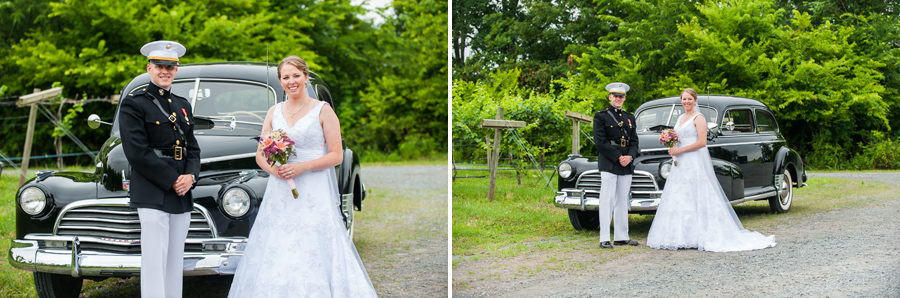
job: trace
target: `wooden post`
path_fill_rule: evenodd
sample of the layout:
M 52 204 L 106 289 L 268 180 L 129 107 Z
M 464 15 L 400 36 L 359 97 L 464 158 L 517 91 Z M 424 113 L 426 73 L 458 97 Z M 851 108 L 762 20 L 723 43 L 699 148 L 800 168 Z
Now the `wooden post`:
M 38 108 L 35 104 L 30 106 L 29 118 L 27 126 L 26 135 L 22 158 L 22 162 L 20 167 L 23 173 L 20 177 L 18 187 L 21 187 L 27 179 L 27 173 L 29 165 L 33 139 L 34 129 L 36 122 L 37 110 Z
M 481 127 L 486 128 L 491 128 L 495 130 L 495 133 L 493 145 L 493 151 L 489 162 L 490 172 L 490 177 L 488 199 L 492 201 L 495 193 L 496 175 L 498 164 L 501 133 L 501 129 L 525 127 L 525 121 L 518 121 L 502 120 L 503 114 L 503 108 L 499 106 L 496 120 L 492 119 L 482 119 Z
M 37 104 L 42 101 L 59 96 L 61 93 L 62 88 L 58 87 L 42 91 L 39 89 L 35 88 L 34 93 L 20 97 L 17 103 L 18 107 L 30 106 L 30 110 L 25 143 L 23 151 L 23 157 L 21 167 L 22 173 L 19 180 L 19 188 L 23 185 L 27 178 L 27 174 L 33 140 L 34 128 L 37 115 Z
M 494 149 L 489 145 L 491 144 L 490 137 L 490 136 L 486 134 L 485 137 L 485 143 L 488 144 L 486 152 L 486 162 L 489 166 L 490 168 L 491 162 L 492 158 L 491 160 L 492 149 Z
M 578 113 L 570 111 L 564 111 L 564 117 L 572 120 L 573 125 L 572 136 L 572 154 L 579 154 L 580 148 L 580 123 L 591 123 L 592 119 L 591 117 Z
M 497 170 L 499 157 L 499 148 L 501 133 L 501 129 L 494 129 L 495 133 L 494 134 L 493 151 L 491 155 L 490 171 L 489 190 L 488 197 L 490 202 L 492 201 L 495 193 L 495 189 L 496 177 Z M 503 107 L 498 107 L 497 118 L 495 119 L 499 120 L 503 118 Z

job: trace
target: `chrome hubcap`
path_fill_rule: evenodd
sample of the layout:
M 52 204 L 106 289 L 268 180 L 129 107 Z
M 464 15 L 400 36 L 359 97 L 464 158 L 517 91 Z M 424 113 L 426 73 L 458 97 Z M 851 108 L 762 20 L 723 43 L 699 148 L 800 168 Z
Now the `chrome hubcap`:
M 791 183 L 789 173 L 785 172 L 784 177 L 784 179 L 782 179 L 781 191 L 780 202 L 782 206 L 786 206 L 790 203 L 792 194 L 791 191 L 790 186 L 791 188 Z

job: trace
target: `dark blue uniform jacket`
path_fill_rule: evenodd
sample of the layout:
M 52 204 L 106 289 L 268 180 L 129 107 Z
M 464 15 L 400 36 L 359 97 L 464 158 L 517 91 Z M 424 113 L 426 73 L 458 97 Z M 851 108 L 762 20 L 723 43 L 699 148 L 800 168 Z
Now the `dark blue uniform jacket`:
M 122 100 L 119 113 L 119 126 L 124 152 L 132 168 L 131 174 L 130 193 L 131 206 L 137 208 L 151 208 L 170 213 L 183 213 L 192 211 L 192 196 L 190 191 L 180 198 L 172 187 L 180 174 L 191 174 L 199 178 L 200 164 L 200 150 L 197 140 L 193 135 L 194 121 L 190 103 L 184 98 L 171 93 L 151 83 L 146 87 L 129 94 Z M 154 148 L 169 155 L 175 146 L 183 147 L 182 160 L 177 160 L 170 156 L 160 156 Z M 176 121 L 184 133 L 183 138 L 168 117 L 171 113 L 175 114 Z M 156 98 L 166 112 L 164 115 L 151 100 L 151 95 Z
M 611 106 L 606 110 L 602 110 L 595 113 L 593 120 L 593 138 L 598 151 L 598 169 L 602 172 L 607 172 L 618 175 L 634 174 L 634 164 L 633 162 L 624 167 L 618 162 L 618 158 L 623 155 L 630 155 L 632 159 L 637 158 L 639 141 L 637 136 L 635 119 L 633 115 L 623 110 L 618 110 Z M 615 118 L 611 118 L 607 111 L 611 111 Z M 622 146 L 623 137 L 626 145 Z

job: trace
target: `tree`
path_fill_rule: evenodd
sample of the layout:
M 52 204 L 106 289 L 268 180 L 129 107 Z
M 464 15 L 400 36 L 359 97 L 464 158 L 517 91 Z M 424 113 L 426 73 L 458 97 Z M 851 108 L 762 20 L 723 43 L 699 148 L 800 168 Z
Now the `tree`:
M 343 109 L 341 115 L 342 125 L 357 142 L 367 148 L 392 153 L 399 157 L 407 158 L 429 152 L 438 152 L 447 146 L 447 123 L 449 119 L 447 108 L 447 75 L 448 71 L 446 34 L 447 30 L 446 0 L 395 0 L 392 5 L 398 16 L 387 18 L 385 25 L 378 31 L 377 36 L 392 36 L 397 38 L 384 38 L 379 46 L 389 54 L 383 62 L 383 73 L 372 80 L 360 94 L 360 102 L 353 102 L 353 109 Z
M 551 81 L 565 76 L 573 65 L 568 55 L 580 55 L 586 48 L 582 45 L 595 43 L 598 39 L 612 30 L 614 24 L 597 19 L 597 14 L 609 8 L 605 1 L 600 1 L 596 5 L 593 0 L 533 1 L 505 0 L 501 1 L 481 1 L 479 5 L 463 10 L 462 18 L 471 14 L 475 18 L 463 20 L 459 27 L 454 21 L 454 41 L 461 41 L 470 36 L 470 42 L 455 44 L 453 49 L 458 53 L 470 46 L 472 54 L 463 60 L 459 55 L 454 56 L 454 76 L 461 79 L 474 80 L 487 78 L 489 73 L 496 69 L 507 71 L 518 67 L 522 72 L 520 79 L 522 88 L 546 92 L 550 87 Z M 492 13 L 481 15 L 483 11 L 495 11 Z

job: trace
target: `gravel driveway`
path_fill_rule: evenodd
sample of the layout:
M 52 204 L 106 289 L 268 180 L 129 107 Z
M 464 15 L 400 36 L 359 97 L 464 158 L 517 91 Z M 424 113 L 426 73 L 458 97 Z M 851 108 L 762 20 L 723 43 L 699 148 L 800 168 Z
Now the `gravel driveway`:
M 813 214 L 777 227 L 777 247 L 756 251 L 729 253 L 712 253 L 693 250 L 668 251 L 664 250 L 650 250 L 628 254 L 597 265 L 590 259 L 583 260 L 585 267 L 579 272 L 552 271 L 525 278 L 499 279 L 492 282 L 473 283 L 468 289 L 454 292 L 454 297 L 700 297 L 900 297 L 900 228 L 896 227 L 900 219 L 900 198 L 896 197 L 861 207 L 841 208 L 818 214 Z M 825 174 L 810 174 L 812 180 L 818 177 L 832 177 L 886 182 L 890 187 L 900 190 L 900 173 L 829 173 Z
M 362 212 L 356 213 L 357 224 L 354 240 L 379 297 L 448 297 L 448 166 L 403 166 L 381 167 L 363 166 L 361 175 L 368 192 Z

